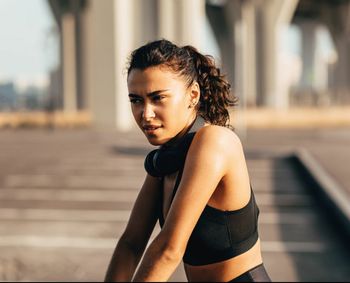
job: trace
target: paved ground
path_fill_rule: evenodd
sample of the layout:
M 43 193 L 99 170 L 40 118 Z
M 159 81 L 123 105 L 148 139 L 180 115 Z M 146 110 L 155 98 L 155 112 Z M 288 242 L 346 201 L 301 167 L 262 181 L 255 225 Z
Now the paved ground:
M 348 165 L 350 161 L 350 152 L 349 148 L 350 142 L 350 126 L 344 127 L 318 128 L 308 129 L 295 129 L 291 128 L 282 130 L 280 129 L 257 129 L 245 131 L 241 131 L 242 140 L 247 152 L 262 152 L 269 152 L 273 153 L 284 152 L 291 152 L 297 149 L 306 149 L 322 170 L 320 172 L 324 174 L 333 181 L 336 186 L 336 193 L 342 196 L 347 204 L 347 211 L 349 211 L 350 201 L 350 170 Z M 320 277 L 316 279 L 314 278 L 304 278 L 301 276 L 298 277 L 298 281 L 326 281 L 324 276 L 320 273 Z M 324 210 L 322 215 L 323 219 L 327 218 L 329 211 L 320 208 Z M 346 281 L 350 277 L 346 277 L 335 279 L 336 275 L 332 280 Z M 305 269 L 311 271 L 312 267 L 309 265 L 304 265 Z M 327 263 L 325 267 L 327 271 L 332 264 Z M 334 258 L 330 255 L 329 260 L 334 262 Z M 335 271 L 334 274 L 340 275 L 341 271 Z M 303 230 L 307 229 L 307 226 L 299 228 Z M 314 262 L 315 258 L 310 259 L 310 263 Z M 335 222 L 332 218 L 328 221 Z M 349 258 L 348 254 L 345 258 Z
M 60 130 L 51 131 L 37 130 L 7 130 L 0 133 L 0 281 L 101 281 L 117 239 L 124 228 L 133 202 L 143 179 L 143 157 L 151 148 L 139 133 L 122 134 L 107 132 Z M 330 221 L 324 219 L 310 193 L 300 181 L 297 172 L 291 163 L 283 157 L 285 153 L 299 146 L 306 146 L 346 191 L 350 192 L 349 174 L 344 165 L 350 161 L 350 155 L 347 149 L 350 139 L 349 128 L 322 130 L 255 130 L 239 133 L 245 148 L 250 175 L 261 211 L 260 230 L 264 260 L 273 280 L 288 281 L 343 281 L 350 277 L 348 253 L 333 231 Z M 181 266 L 170 280 L 185 281 Z
M 347 127 L 302 129 L 259 129 L 249 130 L 245 132 L 241 131 L 242 140 L 247 149 L 260 149 L 276 151 L 279 150 L 293 150 L 297 148 L 306 148 L 320 164 L 334 179 L 350 198 L 350 170 L 348 165 L 350 161 L 350 152 L 349 148 L 350 142 L 350 126 Z

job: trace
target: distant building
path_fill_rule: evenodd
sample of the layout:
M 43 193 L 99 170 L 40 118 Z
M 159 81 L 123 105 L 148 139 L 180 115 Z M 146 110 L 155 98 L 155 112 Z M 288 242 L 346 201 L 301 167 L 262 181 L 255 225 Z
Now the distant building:
M 27 87 L 19 92 L 14 82 L 7 82 L 5 83 L 0 83 L 0 111 L 3 112 L 11 111 L 36 110 L 42 110 L 46 109 L 48 101 L 48 92 L 47 88 L 40 87 L 33 85 Z
M 61 72 L 62 73 L 60 66 L 56 69 L 51 71 L 50 74 L 50 82 L 48 88 L 48 94 L 47 107 L 52 110 L 56 109 L 63 109 L 63 105 L 62 84 Z
M 47 90 L 44 88 L 40 88 L 36 86 L 29 86 L 18 95 L 18 103 L 23 110 L 44 110 L 46 107 L 47 94 Z
M 0 111 L 12 111 L 16 109 L 17 105 L 17 94 L 14 83 L 12 82 L 7 82 L 5 83 L 0 83 Z

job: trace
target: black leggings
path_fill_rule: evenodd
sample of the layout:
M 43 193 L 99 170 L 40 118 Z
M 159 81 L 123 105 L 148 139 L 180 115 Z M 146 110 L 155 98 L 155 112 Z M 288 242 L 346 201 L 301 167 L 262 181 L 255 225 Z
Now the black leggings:
M 267 273 L 263 264 L 261 264 L 249 270 L 237 277 L 230 281 L 228 282 L 271 282 L 271 280 Z

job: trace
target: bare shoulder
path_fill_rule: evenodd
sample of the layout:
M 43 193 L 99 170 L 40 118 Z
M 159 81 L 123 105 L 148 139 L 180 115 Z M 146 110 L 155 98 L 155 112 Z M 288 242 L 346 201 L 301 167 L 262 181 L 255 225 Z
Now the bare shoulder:
M 214 125 L 207 125 L 209 126 L 202 127 L 197 133 L 194 139 L 193 144 L 200 145 L 206 147 L 209 151 L 211 148 L 216 150 L 222 151 L 227 153 L 232 152 L 242 151 L 242 144 L 240 139 L 238 135 L 232 130 L 226 127 Z

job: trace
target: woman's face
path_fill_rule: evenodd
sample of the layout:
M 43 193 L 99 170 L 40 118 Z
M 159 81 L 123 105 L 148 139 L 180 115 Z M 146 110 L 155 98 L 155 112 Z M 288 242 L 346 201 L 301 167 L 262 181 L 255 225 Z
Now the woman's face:
M 195 108 L 190 106 L 192 101 L 199 101 L 199 88 L 197 83 L 190 87 L 187 87 L 185 80 L 165 67 L 158 67 L 149 67 L 144 70 L 136 69 L 132 69 L 128 76 L 128 85 L 129 97 L 131 104 L 132 113 L 138 125 L 152 145 L 162 145 L 177 136 L 181 136 L 188 128 L 194 120 L 196 116 Z

